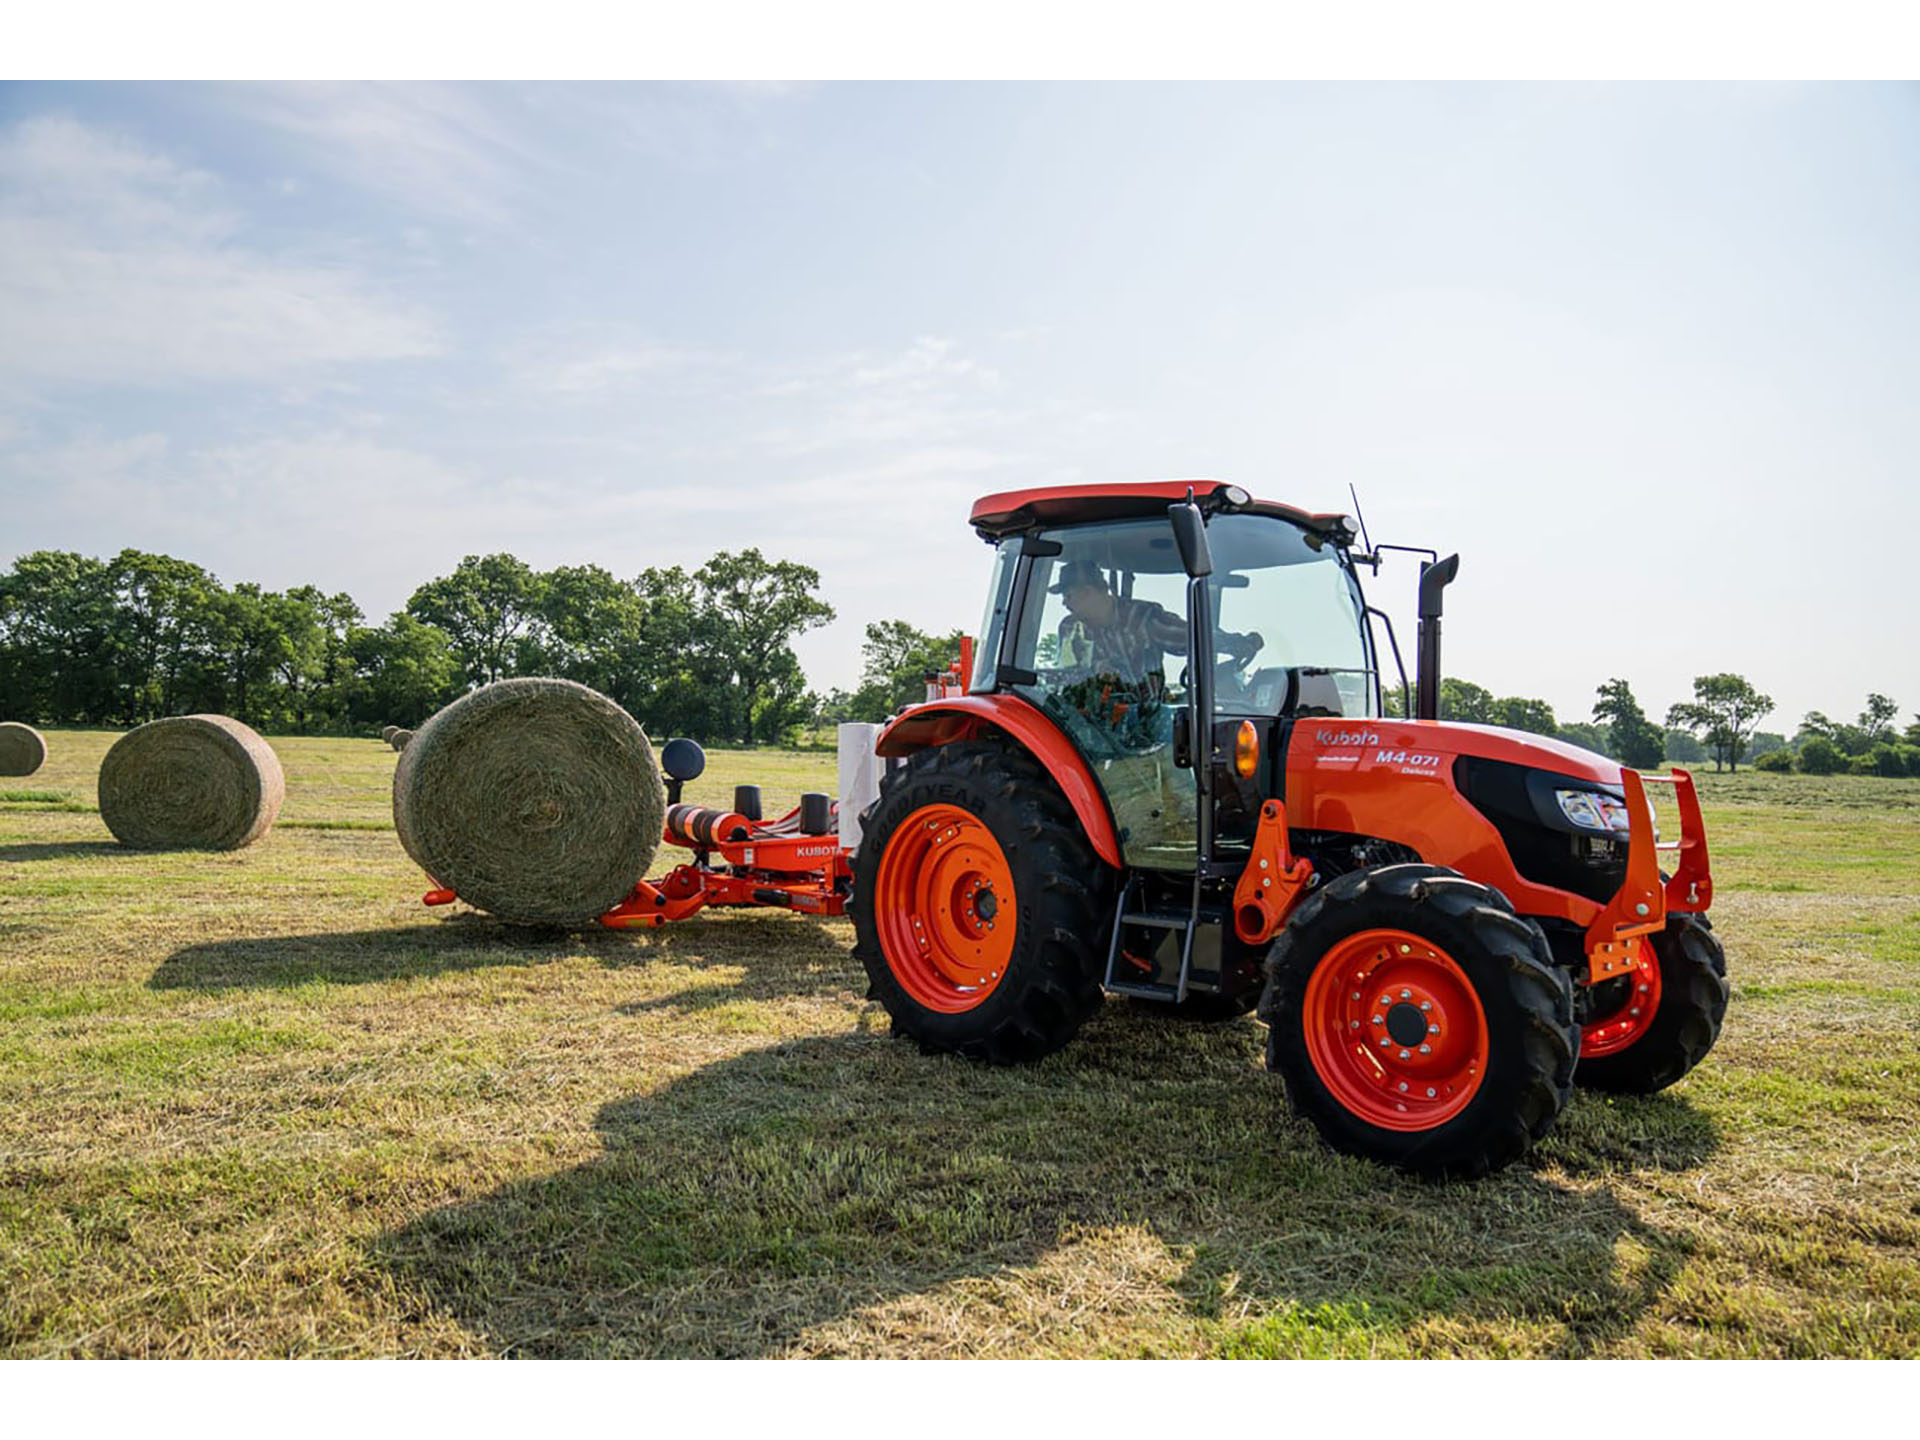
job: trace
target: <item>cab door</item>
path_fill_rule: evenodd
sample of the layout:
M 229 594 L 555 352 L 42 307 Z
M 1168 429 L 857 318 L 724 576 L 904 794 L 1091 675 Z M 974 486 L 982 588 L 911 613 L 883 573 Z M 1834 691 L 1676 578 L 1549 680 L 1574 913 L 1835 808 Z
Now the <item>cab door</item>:
M 1165 519 L 1082 526 L 1043 533 L 1031 547 L 1012 655 L 1015 691 L 1050 717 L 1086 758 L 1109 803 L 1126 863 L 1131 867 L 1192 874 L 1198 843 L 1196 788 L 1193 770 L 1175 764 L 1175 735 L 1189 699 L 1186 656 L 1187 586 Z M 1060 593 L 1070 565 L 1077 575 L 1096 567 L 1104 597 Z

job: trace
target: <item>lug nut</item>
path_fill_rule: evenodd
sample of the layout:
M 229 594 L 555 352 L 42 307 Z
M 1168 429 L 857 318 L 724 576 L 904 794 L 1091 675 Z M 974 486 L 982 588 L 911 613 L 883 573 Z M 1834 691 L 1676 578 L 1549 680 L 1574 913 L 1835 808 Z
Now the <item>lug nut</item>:
M 1436 1094 L 1434 1087 L 1428 1087 L 1426 1091 L 1427 1098 L 1434 1098 Z
M 1419 1048 L 1420 1053 L 1423 1055 L 1431 1054 L 1431 1046 L 1428 1044 L 1422 1044 Z
M 1435 1035 L 1440 1034 L 1440 1027 L 1436 1024 L 1429 1024 L 1427 1033 Z
M 1432 1008 L 1432 1003 L 1429 1001 L 1422 1001 L 1420 1007 L 1423 1012 L 1429 1012 Z
M 1411 1058 L 1409 1050 L 1403 1049 L 1399 1053 L 1399 1058 L 1402 1060 L 1407 1060 Z
M 1383 1017 L 1377 1014 L 1371 1017 L 1371 1023 L 1377 1026 L 1383 1024 Z
M 1402 1000 L 1408 1000 L 1411 998 L 1411 994 L 1410 990 L 1403 988 L 1399 995 Z

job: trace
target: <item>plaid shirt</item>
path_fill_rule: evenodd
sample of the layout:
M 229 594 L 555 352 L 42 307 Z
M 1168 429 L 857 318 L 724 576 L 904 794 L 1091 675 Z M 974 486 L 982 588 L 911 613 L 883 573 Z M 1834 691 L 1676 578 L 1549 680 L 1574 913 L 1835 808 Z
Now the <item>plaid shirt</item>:
M 1161 675 L 1165 653 L 1185 654 L 1189 631 L 1185 620 L 1152 601 L 1115 597 L 1116 613 L 1112 624 L 1101 626 L 1070 614 L 1059 625 L 1059 662 L 1063 667 L 1084 669 L 1097 673 L 1111 672 L 1126 680 L 1137 682 Z

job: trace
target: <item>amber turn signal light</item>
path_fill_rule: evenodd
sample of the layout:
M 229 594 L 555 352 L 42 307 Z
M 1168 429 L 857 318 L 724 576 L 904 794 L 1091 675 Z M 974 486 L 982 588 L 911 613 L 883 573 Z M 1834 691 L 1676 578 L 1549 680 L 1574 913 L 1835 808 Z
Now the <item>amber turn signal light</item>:
M 1234 750 L 1234 770 L 1236 775 L 1243 779 L 1252 779 L 1258 766 L 1259 744 L 1257 729 L 1251 721 L 1243 720 L 1238 728 Z

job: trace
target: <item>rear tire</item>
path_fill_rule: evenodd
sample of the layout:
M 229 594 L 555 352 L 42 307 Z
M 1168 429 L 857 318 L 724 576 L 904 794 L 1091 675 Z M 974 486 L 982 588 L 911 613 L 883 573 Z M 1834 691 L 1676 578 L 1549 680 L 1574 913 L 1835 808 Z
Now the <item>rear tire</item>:
M 910 1036 L 927 1052 L 950 1052 L 1000 1065 L 1035 1060 L 1064 1046 L 1098 1008 L 1115 873 L 1095 853 L 1064 795 L 1030 753 L 1010 742 L 964 741 L 920 751 L 884 778 L 880 797 L 864 816 L 850 908 L 856 931 L 855 953 L 870 977 L 869 995 L 889 1011 L 895 1033 Z
M 1651 1094 L 1674 1084 L 1700 1062 L 1717 1041 L 1730 999 L 1724 950 L 1705 917 L 1683 912 L 1673 914 L 1664 929 L 1650 938 L 1659 973 L 1658 1008 L 1644 1032 L 1623 1049 L 1604 1055 L 1582 1056 L 1575 1077 L 1582 1086 L 1620 1093 Z
M 1553 962 L 1544 935 L 1497 892 L 1438 866 L 1402 864 L 1351 872 L 1318 889 L 1290 919 L 1275 946 L 1259 1014 L 1270 1026 L 1266 1063 L 1286 1082 L 1291 1103 L 1334 1148 L 1430 1178 L 1480 1176 L 1516 1160 L 1547 1131 L 1570 1097 L 1579 1037 L 1571 981 Z

